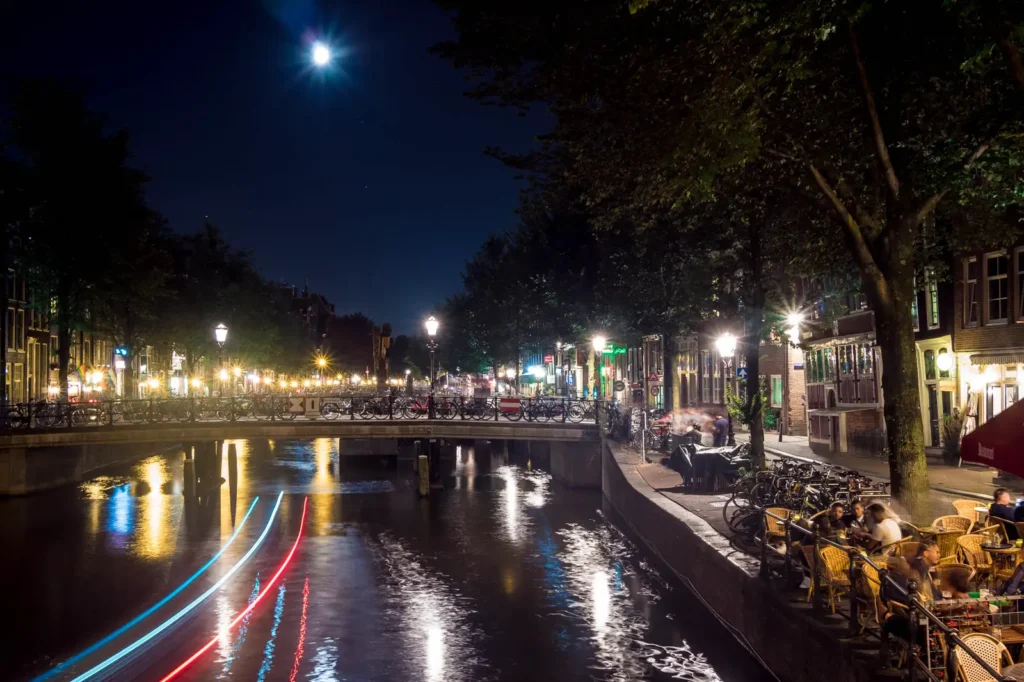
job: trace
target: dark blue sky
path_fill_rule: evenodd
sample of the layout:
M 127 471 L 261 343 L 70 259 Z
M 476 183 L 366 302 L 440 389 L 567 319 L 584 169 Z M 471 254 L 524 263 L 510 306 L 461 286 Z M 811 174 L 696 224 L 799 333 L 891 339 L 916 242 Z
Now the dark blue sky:
M 433 305 L 461 287 L 461 267 L 488 234 L 512 228 L 519 185 L 511 172 L 483 154 L 485 144 L 523 150 L 543 125 L 536 119 L 517 119 L 512 111 L 483 107 L 461 95 L 467 84 L 449 63 L 427 53 L 427 47 L 451 35 L 449 19 L 428 0 L 360 0 L 318 3 L 307 0 L 145 2 L 114 0 L 103 2 L 0 2 L 0 69 L 22 76 L 57 76 L 85 87 L 95 108 L 132 132 L 135 163 L 153 177 L 148 197 L 179 232 L 197 231 L 207 215 L 235 245 L 252 251 L 255 262 L 268 277 L 301 285 L 304 279 L 335 303 L 339 312 L 362 311 L 378 322 L 391 321 L 399 332 L 412 332 Z M 309 68 L 310 40 L 320 36 L 344 54 L 325 75 Z

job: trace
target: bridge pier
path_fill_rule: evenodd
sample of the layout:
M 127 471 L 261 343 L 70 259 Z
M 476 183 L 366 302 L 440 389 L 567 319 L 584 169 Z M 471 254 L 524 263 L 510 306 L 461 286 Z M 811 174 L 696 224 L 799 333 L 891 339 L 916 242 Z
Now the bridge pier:
M 600 488 L 602 483 L 601 454 L 601 444 L 592 442 L 574 442 L 552 441 L 548 444 L 550 448 L 550 472 L 555 479 L 572 487 Z

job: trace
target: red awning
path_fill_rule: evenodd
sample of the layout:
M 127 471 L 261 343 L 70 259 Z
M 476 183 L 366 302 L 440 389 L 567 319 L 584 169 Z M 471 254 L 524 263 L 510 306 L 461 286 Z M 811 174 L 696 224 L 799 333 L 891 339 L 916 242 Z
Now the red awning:
M 1019 401 L 962 438 L 961 446 L 961 456 L 963 460 L 989 466 L 1024 478 L 1024 401 Z

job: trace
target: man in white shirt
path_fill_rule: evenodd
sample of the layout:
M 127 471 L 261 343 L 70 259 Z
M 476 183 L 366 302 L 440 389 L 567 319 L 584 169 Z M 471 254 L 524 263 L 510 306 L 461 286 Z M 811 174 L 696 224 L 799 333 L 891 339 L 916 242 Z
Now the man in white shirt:
M 875 550 L 886 547 L 900 541 L 902 537 L 902 533 L 897 522 L 889 517 L 887 508 L 879 503 L 872 503 L 867 510 L 874 522 L 874 528 L 871 535 L 871 544 L 870 549 Z

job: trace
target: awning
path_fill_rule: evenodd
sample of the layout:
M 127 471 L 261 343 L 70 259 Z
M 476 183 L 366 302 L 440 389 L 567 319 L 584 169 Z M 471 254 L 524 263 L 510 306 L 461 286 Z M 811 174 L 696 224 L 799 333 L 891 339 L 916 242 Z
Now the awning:
M 1018 401 L 965 436 L 961 442 L 961 456 L 963 460 L 989 466 L 1024 478 L 1024 405 L 1024 401 Z
M 980 353 L 971 354 L 970 358 L 972 365 L 980 366 L 987 365 L 1007 365 L 1024 363 L 1024 350 L 1017 350 L 1015 351 L 1007 351 Z

